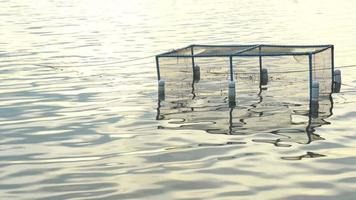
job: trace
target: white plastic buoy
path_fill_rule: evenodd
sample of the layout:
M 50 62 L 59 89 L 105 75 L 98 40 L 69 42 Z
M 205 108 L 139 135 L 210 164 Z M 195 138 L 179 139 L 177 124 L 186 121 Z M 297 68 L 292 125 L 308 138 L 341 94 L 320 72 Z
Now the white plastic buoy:
M 261 72 L 261 78 L 260 76 L 261 81 L 261 85 L 267 85 L 268 81 L 268 70 L 265 68 L 263 68 Z
M 198 82 L 200 79 L 200 68 L 197 64 L 195 67 L 194 65 L 194 70 L 193 74 L 194 82 Z
M 232 103 L 236 101 L 236 94 L 235 85 L 235 81 L 229 81 L 228 88 L 228 95 L 229 103 Z
M 165 98 L 165 81 L 163 80 L 159 80 L 158 83 L 158 92 L 159 100 L 164 100 Z
M 341 88 L 341 71 L 339 70 L 335 70 L 334 73 L 334 79 L 333 88 L 333 92 L 337 93 L 340 92 Z

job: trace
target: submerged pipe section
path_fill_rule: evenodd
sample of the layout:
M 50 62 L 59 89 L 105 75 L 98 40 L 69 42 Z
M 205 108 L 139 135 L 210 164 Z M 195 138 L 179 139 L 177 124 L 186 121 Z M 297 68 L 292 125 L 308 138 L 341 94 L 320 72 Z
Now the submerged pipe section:
M 320 101 L 319 100 L 319 82 L 315 81 L 313 81 L 312 84 L 312 92 L 311 101 L 316 102 Z
M 229 104 L 230 106 L 234 106 L 236 101 L 236 96 L 235 81 L 229 81 L 228 86 L 228 96 Z
M 318 117 L 319 107 L 319 83 L 320 82 L 314 81 L 312 83 L 311 93 L 310 108 L 311 117 L 313 118 L 317 118 Z
M 161 101 L 165 100 L 165 81 L 163 80 L 159 80 L 158 83 L 158 99 Z
M 236 103 L 236 92 L 235 85 L 236 85 L 234 80 L 233 63 L 232 56 L 229 57 L 230 71 L 230 79 L 228 83 L 228 95 L 229 107 L 234 107 Z

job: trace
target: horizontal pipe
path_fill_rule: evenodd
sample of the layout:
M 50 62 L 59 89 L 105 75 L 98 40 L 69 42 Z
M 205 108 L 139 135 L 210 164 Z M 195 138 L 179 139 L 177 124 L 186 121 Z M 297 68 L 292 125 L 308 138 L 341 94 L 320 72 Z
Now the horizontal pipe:
M 277 56 L 294 56 L 309 55 L 309 53 L 299 52 L 295 52 L 297 53 L 265 53 L 257 54 L 259 53 L 253 54 L 222 54 L 204 55 L 166 55 L 159 55 L 156 57 L 175 57 L 179 58 L 179 57 L 183 58 L 200 57 L 231 57 L 229 56 L 236 57 L 248 57 L 269 56 L 267 57 L 272 56 L 270 57 Z
M 305 55 L 309 55 L 309 53 L 315 54 L 326 50 L 333 47 L 333 45 L 270 45 L 266 44 L 242 45 L 197 45 L 193 44 L 186 47 L 181 48 L 157 55 L 159 57 L 192 57 L 192 55 L 169 55 L 171 54 L 180 52 L 178 51 L 186 50 L 192 47 L 220 47 L 224 48 L 233 47 L 249 47 L 247 48 L 237 52 L 233 52 L 228 54 L 224 54 L 204 55 L 193 55 L 193 57 L 220 57 L 241 56 L 249 57 L 258 56 L 286 56 Z M 247 54 L 241 55 L 242 53 L 247 52 L 256 48 L 258 47 L 264 47 L 291 48 L 321 48 L 323 49 L 318 49 L 312 52 L 301 52 L 273 53 L 251 54 Z
M 247 45 L 192 45 L 195 47 L 252 47 L 258 45 L 256 44 L 251 44 L 253 45 L 249 44 L 245 44 Z
M 332 46 L 331 44 L 321 45 L 282 45 L 264 44 L 255 44 L 237 45 L 203 45 L 195 44 L 190 46 L 199 47 L 251 47 L 255 46 L 270 47 L 280 47 L 293 48 L 291 47 L 300 48 L 317 48 L 328 47 Z M 189 45 L 188 47 L 190 47 Z
M 332 46 L 330 46 L 320 49 L 316 50 L 313 52 L 311 53 L 314 54 L 320 53 L 324 51 L 332 48 Z
M 237 55 L 245 52 L 250 51 L 256 48 L 260 47 L 260 45 L 255 45 L 255 46 L 245 49 L 244 49 L 233 54 L 233 55 Z
M 175 53 L 179 51 L 187 49 L 192 47 L 194 45 L 191 45 L 184 47 L 172 50 L 172 51 L 167 52 L 156 55 L 159 56 L 170 54 Z
M 282 47 L 291 48 L 317 48 L 328 47 L 333 46 L 329 44 L 323 45 L 273 45 L 265 44 L 261 44 L 262 47 L 279 47 L 284 48 Z
M 294 53 L 265 53 L 257 54 L 259 53 L 255 54 L 244 54 L 234 55 L 232 56 L 247 57 L 253 57 L 257 56 L 256 57 L 260 56 L 264 57 L 264 56 L 268 57 L 272 56 L 270 57 L 277 56 L 297 56 L 295 55 L 299 56 L 308 55 L 310 54 L 306 52 L 296 52 Z

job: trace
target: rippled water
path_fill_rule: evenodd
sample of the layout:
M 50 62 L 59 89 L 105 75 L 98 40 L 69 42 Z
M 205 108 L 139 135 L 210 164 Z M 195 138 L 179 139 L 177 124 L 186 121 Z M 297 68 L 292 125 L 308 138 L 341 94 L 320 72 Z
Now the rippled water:
M 282 101 L 274 100 L 275 104 L 264 105 L 270 115 L 259 117 L 258 108 L 253 108 L 254 102 L 239 105 L 234 109 L 229 109 L 221 98 L 225 93 L 220 93 L 210 101 L 203 99 L 185 104 L 178 104 L 173 99 L 158 103 L 154 55 L 175 48 L 193 44 L 252 44 L 257 43 L 280 44 L 335 44 L 336 66 L 356 64 L 356 16 L 355 12 L 356 2 L 347 0 L 331 1 L 314 0 L 256 1 L 210 0 L 206 1 L 170 0 L 164 1 L 144 0 L 120 1 L 108 0 L 46 1 L 15 0 L 0 2 L 0 161 L 0 199 L 227 199 L 356 199 L 356 153 L 355 119 L 356 67 L 342 68 L 343 80 L 342 92 L 334 95 L 324 105 L 329 114 L 312 123 L 311 131 L 307 131 L 310 123 L 291 124 L 291 109 L 286 109 Z M 306 115 L 302 112 L 293 114 L 293 122 L 304 121 Z M 238 121 L 245 116 L 250 116 L 244 121 Z

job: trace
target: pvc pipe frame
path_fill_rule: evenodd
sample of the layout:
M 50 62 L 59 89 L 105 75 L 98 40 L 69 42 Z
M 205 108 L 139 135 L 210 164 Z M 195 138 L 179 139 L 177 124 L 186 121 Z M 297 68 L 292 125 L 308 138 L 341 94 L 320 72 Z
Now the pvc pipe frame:
M 249 56 L 284 56 L 303 55 L 307 55 L 311 53 L 314 54 L 319 53 L 327 49 L 332 48 L 333 48 L 333 45 L 270 45 L 260 44 L 254 45 L 256 44 L 252 45 L 189 45 L 189 46 L 173 50 L 168 52 L 163 53 L 156 55 L 159 57 L 223 57 L 236 56 L 240 57 Z M 178 53 L 179 51 L 186 50 L 194 48 L 195 47 L 219 47 L 223 48 L 234 47 L 245 47 L 245 49 L 233 53 L 227 54 L 202 55 L 193 55 L 195 54 L 187 55 L 173 55 L 175 54 L 173 53 Z M 251 50 L 252 50 L 256 48 L 260 48 L 261 47 L 269 47 L 274 48 L 272 47 L 281 48 L 319 48 L 319 49 L 312 51 L 299 52 L 283 53 L 274 53 L 252 54 L 240 54 Z
M 331 87 L 333 88 L 335 79 L 334 64 L 334 45 L 298 45 L 300 46 L 294 45 L 227 45 L 223 46 L 213 45 L 190 45 L 190 46 L 169 52 L 157 55 L 156 57 L 156 64 L 158 81 L 162 80 L 161 79 L 160 74 L 159 57 L 192 57 L 192 70 L 194 75 L 195 69 L 194 70 L 195 62 L 194 58 L 199 57 L 229 57 L 230 81 L 233 82 L 234 80 L 233 61 L 233 57 L 259 57 L 260 77 L 262 77 L 262 57 L 267 56 L 288 56 L 303 55 L 307 55 L 309 59 L 309 94 L 311 100 L 312 98 L 312 94 L 313 78 L 312 74 L 313 70 L 312 56 L 318 53 L 320 53 L 326 50 L 331 49 L 331 65 L 332 83 Z M 251 47 L 246 49 L 245 49 L 232 55 L 223 54 L 219 55 L 194 55 L 194 46 L 201 47 Z M 297 48 L 300 47 L 310 48 L 314 47 L 323 48 L 312 52 L 307 53 L 303 52 L 293 53 L 284 53 L 280 54 L 272 53 L 261 53 L 261 47 L 288 47 L 292 48 L 293 47 Z M 166 55 L 172 53 L 173 53 L 186 48 L 191 48 L 191 55 Z M 245 52 L 255 49 L 255 48 L 259 48 L 259 54 L 238 54 Z
M 159 81 L 161 79 L 160 75 L 160 71 L 159 58 L 162 57 L 173 57 L 192 58 L 192 70 L 194 71 L 195 62 L 194 58 L 205 57 L 229 57 L 230 63 L 230 81 L 233 81 L 233 72 L 232 61 L 233 57 L 259 57 L 260 73 L 262 73 L 262 57 L 267 56 L 267 57 L 282 56 L 304 56 L 302 55 L 308 56 L 323 52 L 328 49 L 331 49 L 331 60 L 332 64 L 331 68 L 332 78 L 332 83 L 334 83 L 334 45 L 190 45 L 190 46 L 182 48 L 165 53 L 160 54 L 156 56 L 156 60 L 157 76 Z M 234 53 L 232 54 L 227 54 L 205 55 L 194 55 L 194 47 L 250 47 Z M 305 52 L 283 53 L 261 53 L 261 47 L 279 47 L 284 48 L 282 47 L 291 48 L 321 48 L 312 52 Z M 191 53 L 190 55 L 168 55 L 176 52 L 186 49 L 190 47 Z M 259 54 L 240 54 L 254 49 L 259 48 Z M 311 69 L 313 68 L 308 68 Z

